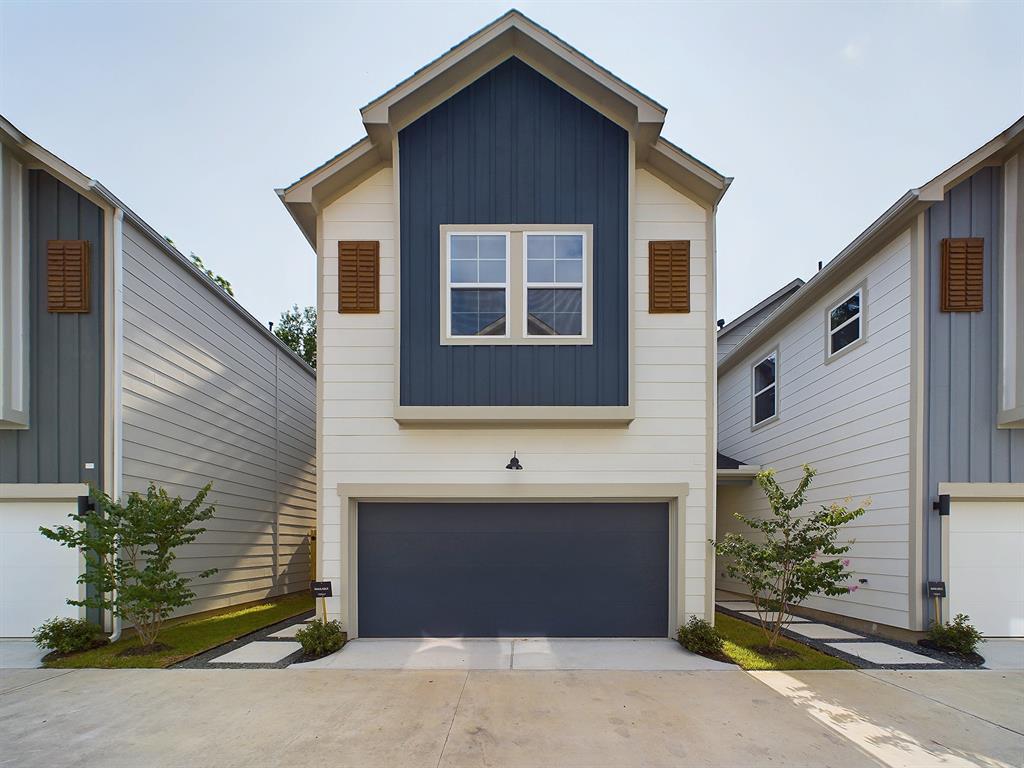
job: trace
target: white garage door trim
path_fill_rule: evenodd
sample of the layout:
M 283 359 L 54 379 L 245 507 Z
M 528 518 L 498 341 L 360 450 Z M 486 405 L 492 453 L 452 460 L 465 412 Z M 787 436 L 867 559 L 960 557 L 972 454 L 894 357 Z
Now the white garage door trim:
M 37 532 L 39 526 L 67 525 L 71 522 L 67 516 L 77 510 L 77 498 L 89 492 L 85 484 L 0 484 L 0 637 L 27 637 L 42 622 L 55 616 L 84 618 L 86 609 L 67 605 L 66 599 L 83 599 L 85 587 L 75 582 L 85 566 L 83 555 L 47 539 Z
M 1024 484 L 947 483 L 939 485 L 939 493 L 950 496 L 950 516 L 943 518 L 943 577 L 947 585 L 946 620 L 960 612 L 969 615 L 973 624 L 987 636 L 1024 636 Z

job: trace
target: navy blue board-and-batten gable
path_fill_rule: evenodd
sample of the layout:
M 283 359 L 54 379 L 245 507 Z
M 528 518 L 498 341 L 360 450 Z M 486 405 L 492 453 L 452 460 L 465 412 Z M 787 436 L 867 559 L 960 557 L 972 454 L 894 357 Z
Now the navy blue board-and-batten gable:
M 629 140 L 627 132 L 518 59 L 510 58 L 399 132 L 401 237 L 401 405 L 418 406 L 628 406 L 628 184 Z M 444 224 L 589 224 L 593 226 L 593 345 L 442 345 L 440 338 L 440 226 Z

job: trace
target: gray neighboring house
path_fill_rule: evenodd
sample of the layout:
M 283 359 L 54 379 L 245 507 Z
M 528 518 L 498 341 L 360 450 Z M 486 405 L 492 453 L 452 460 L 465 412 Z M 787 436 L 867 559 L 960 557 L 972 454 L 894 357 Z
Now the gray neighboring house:
M 871 499 L 867 513 L 849 526 L 854 591 L 841 597 L 815 597 L 805 604 L 808 610 L 861 628 L 922 631 L 937 617 L 929 583 L 942 582 L 946 593 L 938 602 L 941 619 L 964 613 L 988 636 L 1024 636 L 1024 333 L 1024 118 L 918 189 L 912 189 L 719 361 L 719 450 L 736 461 L 719 473 L 718 536 L 738 526 L 731 513 L 760 514 L 766 510 L 764 494 L 749 480 L 759 466 L 776 468 L 780 480 L 791 487 L 805 461 L 819 470 L 807 499 L 812 504 Z M 726 578 L 719 563 L 719 588 L 740 591 L 743 586 Z
M 787 299 L 805 283 L 802 279 L 796 278 L 727 324 L 722 320 L 718 321 L 720 326 L 717 332 L 717 359 L 720 360 L 740 343 L 784 304 Z
M 115 498 L 146 489 L 150 481 L 188 498 L 209 481 L 217 515 L 205 524 L 208 530 L 196 543 L 180 550 L 176 567 L 186 576 L 214 566 L 219 573 L 193 585 L 197 598 L 187 612 L 210 610 L 307 588 L 310 572 L 308 531 L 315 526 L 315 372 L 250 314 L 110 192 L 34 142 L 0 116 L 0 239 L 0 346 L 0 637 L 25 637 L 47 617 L 87 615 L 65 601 L 81 594 L 76 579 L 82 567 L 78 555 L 39 536 L 38 526 L 66 523 L 91 483 Z M 111 618 L 89 610 L 89 617 L 112 628 Z

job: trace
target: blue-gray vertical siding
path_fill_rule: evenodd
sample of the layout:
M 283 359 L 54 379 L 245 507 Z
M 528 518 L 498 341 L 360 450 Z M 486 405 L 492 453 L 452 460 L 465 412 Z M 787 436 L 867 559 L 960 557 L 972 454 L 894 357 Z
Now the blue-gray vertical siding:
M 401 289 L 401 401 L 402 405 L 527 406 L 628 404 L 628 133 L 517 59 L 511 58 L 400 131 Z M 439 227 L 443 224 L 491 224 L 495 223 L 592 224 L 594 233 L 594 297 L 593 346 L 442 346 L 440 342 Z
M 103 210 L 41 169 L 29 171 L 27 208 L 29 213 L 30 347 L 30 423 L 28 429 L 0 430 L 0 483 L 69 483 L 86 482 L 102 486 L 103 406 Z M 87 240 L 90 244 L 90 312 L 67 314 L 50 313 L 47 308 L 46 279 L 47 241 L 54 239 Z M 94 463 L 95 469 L 84 469 L 85 463 Z
M 931 507 L 941 482 L 1024 482 L 1024 430 L 996 429 L 998 398 L 1002 239 L 1002 175 L 1000 169 L 992 167 L 982 169 L 949 191 L 944 200 L 928 209 L 926 232 L 926 327 L 925 438 L 927 578 L 941 579 L 941 541 L 939 516 Z M 941 243 L 947 237 L 984 237 L 984 311 L 976 313 L 946 313 L 939 310 Z

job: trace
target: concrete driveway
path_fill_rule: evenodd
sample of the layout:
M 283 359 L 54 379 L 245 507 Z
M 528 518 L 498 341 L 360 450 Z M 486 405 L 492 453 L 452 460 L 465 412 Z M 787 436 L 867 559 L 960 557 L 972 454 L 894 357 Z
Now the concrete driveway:
M 654 638 L 622 639 L 592 638 L 434 638 L 412 639 L 360 639 L 348 642 L 342 650 L 316 661 L 292 665 L 296 669 L 376 669 L 549 670 L 621 670 L 666 671 L 738 669 L 735 665 L 714 661 L 685 650 L 674 640 Z
M 71 671 L 7 670 L 0 679 L 0 766 L 297 766 L 420 767 L 507 766 L 524 767 L 663 766 L 923 766 L 1004 768 L 1024 761 L 1024 673 L 990 671 L 745 673 L 740 671 L 651 672 L 414 670 L 410 671 L 288 670 Z

